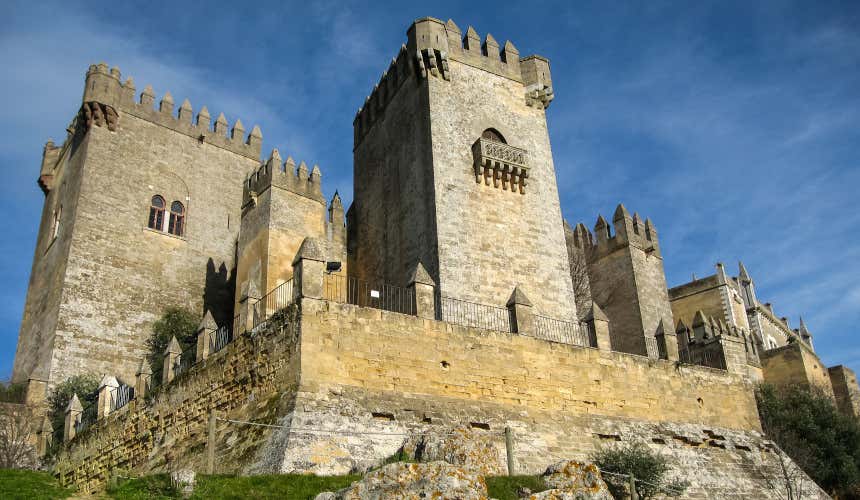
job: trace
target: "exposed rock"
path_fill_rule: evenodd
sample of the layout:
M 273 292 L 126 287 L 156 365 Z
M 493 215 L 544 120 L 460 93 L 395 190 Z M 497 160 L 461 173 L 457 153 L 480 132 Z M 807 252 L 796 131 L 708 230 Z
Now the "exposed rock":
M 423 462 L 443 461 L 450 464 L 462 466 L 483 476 L 492 475 L 502 475 L 506 473 L 506 469 L 502 459 L 502 450 L 496 448 L 491 435 L 487 432 L 465 427 L 444 428 L 441 432 L 430 432 L 411 437 L 404 445 L 404 451 L 418 461 Z
M 614 500 L 601 476 L 599 469 L 593 464 L 585 464 L 574 461 L 561 461 L 549 466 L 541 477 L 547 486 L 554 488 L 531 496 L 530 499 L 541 500 Z
M 487 488 L 482 476 L 476 473 L 457 466 L 442 462 L 432 462 L 430 463 L 394 463 L 368 473 L 365 477 L 346 488 L 335 493 L 323 493 L 317 496 L 315 500 L 379 500 L 395 498 L 407 500 L 432 499 L 487 500 Z

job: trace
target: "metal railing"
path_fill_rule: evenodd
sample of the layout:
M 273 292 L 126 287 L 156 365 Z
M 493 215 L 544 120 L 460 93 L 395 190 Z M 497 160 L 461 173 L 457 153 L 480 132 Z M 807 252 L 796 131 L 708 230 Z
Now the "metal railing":
M 279 285 L 273 289 L 264 296 L 252 304 L 250 314 L 252 315 L 251 328 L 255 329 L 262 324 L 266 323 L 275 313 L 285 308 L 295 302 L 296 298 L 294 285 L 294 281 L 291 277 L 290 279 Z M 248 325 L 246 321 L 242 326 Z
M 84 408 L 74 424 L 76 434 L 80 433 L 96 422 L 98 417 L 98 399 L 97 399 L 88 406 Z
M 700 350 L 692 351 L 688 348 L 679 350 L 679 360 L 683 363 L 703 366 L 725 370 L 726 368 L 723 358 L 719 354 L 709 350 Z
M 179 354 L 179 355 L 175 361 L 174 368 L 174 377 L 186 372 L 195 364 L 196 358 L 196 345 L 192 344 L 189 348 Z
M 110 397 L 110 410 L 115 411 L 123 407 L 128 404 L 128 402 L 134 398 L 134 387 L 125 384 L 121 384 L 116 390 L 111 392 Z
M 232 341 L 232 330 L 225 325 L 222 325 L 210 335 L 210 354 L 213 354 L 219 351 Z
M 656 338 L 646 336 L 645 338 L 644 336 L 647 356 L 652 359 L 660 359 L 660 351 L 658 343 Z
M 324 298 L 331 301 L 355 305 L 362 307 L 368 307 L 405 314 L 416 315 L 416 308 L 413 290 L 384 283 L 380 280 L 368 281 L 343 275 L 327 274 L 324 278 Z
M 443 296 L 438 298 L 437 319 L 458 325 L 476 328 L 510 333 L 514 331 L 512 313 L 509 309 L 505 308 L 470 302 Z
M 580 324 L 539 315 L 534 315 L 534 328 L 535 332 L 534 337 L 546 340 L 562 343 L 587 347 L 596 347 L 596 338 L 591 338 L 589 329 Z

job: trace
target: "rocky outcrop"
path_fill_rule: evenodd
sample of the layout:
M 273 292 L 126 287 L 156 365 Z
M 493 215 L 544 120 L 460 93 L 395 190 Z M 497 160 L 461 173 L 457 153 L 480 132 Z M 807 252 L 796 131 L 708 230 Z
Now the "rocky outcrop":
M 432 499 L 487 500 L 487 488 L 482 476 L 465 468 L 441 462 L 431 462 L 429 463 L 398 463 L 390 464 L 367 474 L 364 478 L 348 487 L 335 493 L 326 492 L 317 496 L 315 500 L 379 500 L 395 498 L 407 500 Z
M 441 431 L 432 431 L 410 437 L 403 447 L 404 452 L 419 462 L 443 461 L 450 464 L 461 466 L 468 470 L 476 472 L 483 476 L 492 475 L 502 475 L 507 472 L 503 460 L 503 449 L 498 449 L 493 441 L 493 437 L 489 432 L 462 427 L 446 428 Z
M 529 499 L 540 500 L 614 500 L 602 478 L 599 469 L 593 464 L 586 464 L 574 461 L 561 461 L 549 466 L 542 476 L 544 483 L 552 489 L 531 495 Z

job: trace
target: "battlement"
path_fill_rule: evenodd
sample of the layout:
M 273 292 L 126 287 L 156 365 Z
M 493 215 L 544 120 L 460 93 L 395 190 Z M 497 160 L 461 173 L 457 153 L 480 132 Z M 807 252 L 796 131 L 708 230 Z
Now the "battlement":
M 594 227 L 594 232 L 589 231 L 583 223 L 578 223 L 574 229 L 573 240 L 575 246 L 585 251 L 587 255 L 605 255 L 623 246 L 630 245 L 638 248 L 651 255 L 660 256 L 660 251 L 656 228 L 648 217 L 643 221 L 636 212 L 631 216 L 623 204 L 619 204 L 614 214 L 612 226 L 599 214 Z
M 547 108 L 554 97 L 549 62 L 546 58 L 536 55 L 520 58 L 518 50 L 509 39 L 501 46 L 489 32 L 482 40 L 474 28 L 469 26 L 464 34 L 452 19 L 446 23 L 436 18 L 426 17 L 415 21 L 407 30 L 407 44 L 401 45 L 400 50 L 363 104 L 358 110 L 354 119 L 354 145 L 357 146 L 376 121 L 383 115 L 387 105 L 403 84 L 413 75 L 420 80 L 430 77 L 437 77 L 450 82 L 454 77 L 449 62 L 453 60 L 521 83 L 524 87 L 524 98 L 527 105 L 543 109 Z
M 301 162 L 297 165 L 291 156 L 282 162 L 278 149 L 273 149 L 269 157 L 256 172 L 252 173 L 245 181 L 243 192 L 243 210 L 253 208 L 258 195 L 273 186 L 292 192 L 299 195 L 325 204 L 321 188 L 321 171 L 318 165 L 309 170 L 305 162 Z
M 202 106 L 195 119 L 189 99 L 184 100 L 176 113 L 174 113 L 174 98 L 168 90 L 155 108 L 155 93 L 151 85 L 147 85 L 135 102 L 136 87 L 131 77 L 121 84 L 121 73 L 118 67 L 108 68 L 107 64 L 101 63 L 89 66 L 87 73 L 80 118 L 85 123 L 87 130 L 93 126 L 106 126 L 112 131 L 119 127 L 120 113 L 127 113 L 138 118 L 160 125 L 193 138 L 201 143 L 208 143 L 258 161 L 263 137 L 259 127 L 255 125 L 246 137 L 242 121 L 237 119 L 231 128 L 222 112 L 213 124 L 207 106 Z

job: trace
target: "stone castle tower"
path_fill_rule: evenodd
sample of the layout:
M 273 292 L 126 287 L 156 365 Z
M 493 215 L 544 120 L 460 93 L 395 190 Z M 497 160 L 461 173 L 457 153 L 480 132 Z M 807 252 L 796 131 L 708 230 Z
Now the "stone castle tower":
M 588 284 L 585 288 L 590 297 L 605 313 L 609 320 L 609 326 L 613 349 L 629 353 L 656 356 L 660 350 L 669 350 L 669 359 L 677 358 L 677 343 L 674 338 L 673 317 L 668 295 L 662 258 L 656 229 L 649 218 L 643 222 L 637 214 L 631 215 L 623 205 L 619 204 L 614 214 L 612 226 L 600 215 L 597 220 L 593 234 L 581 223 L 574 228 L 567 249 L 570 253 L 580 252 L 586 264 Z
M 217 326 L 230 325 L 234 319 L 234 304 L 251 295 L 255 300 L 292 276 L 292 260 L 305 236 L 322 238 L 332 259 L 345 260 L 345 233 L 343 207 L 337 194 L 328 209 L 321 190 L 321 170 L 289 159 L 282 163 L 277 149 L 260 165 L 261 133 L 256 125 L 247 136 L 240 119 L 231 128 L 222 113 L 213 123 L 205 105 L 195 117 L 188 99 L 175 111 L 173 98 L 168 91 L 156 106 L 154 90 L 148 85 L 135 100 L 136 88 L 131 78 L 121 83 L 120 70 L 101 63 L 88 68 L 80 112 L 73 118 L 62 146 L 46 143 L 38 183 L 46 196 L 13 371 L 14 382 L 29 382 L 34 395 L 72 375 L 113 373 L 125 381 L 133 380 L 135 368 L 148 353 L 145 342 L 153 324 L 167 308 L 180 307 L 202 314 L 209 311 Z
M 556 179 L 545 114 L 553 96 L 548 60 L 538 56 L 522 58 L 509 40 L 502 46 L 489 34 L 482 41 L 471 26 L 464 35 L 454 22 L 427 18 L 417 20 L 408 30 L 408 39 L 354 119 L 354 203 L 348 215 L 350 275 L 381 279 L 404 286 L 417 263 L 422 263 L 436 284 L 439 297 L 503 307 L 517 285 L 532 301 L 537 313 L 572 320 L 576 313 L 568 266 Z

